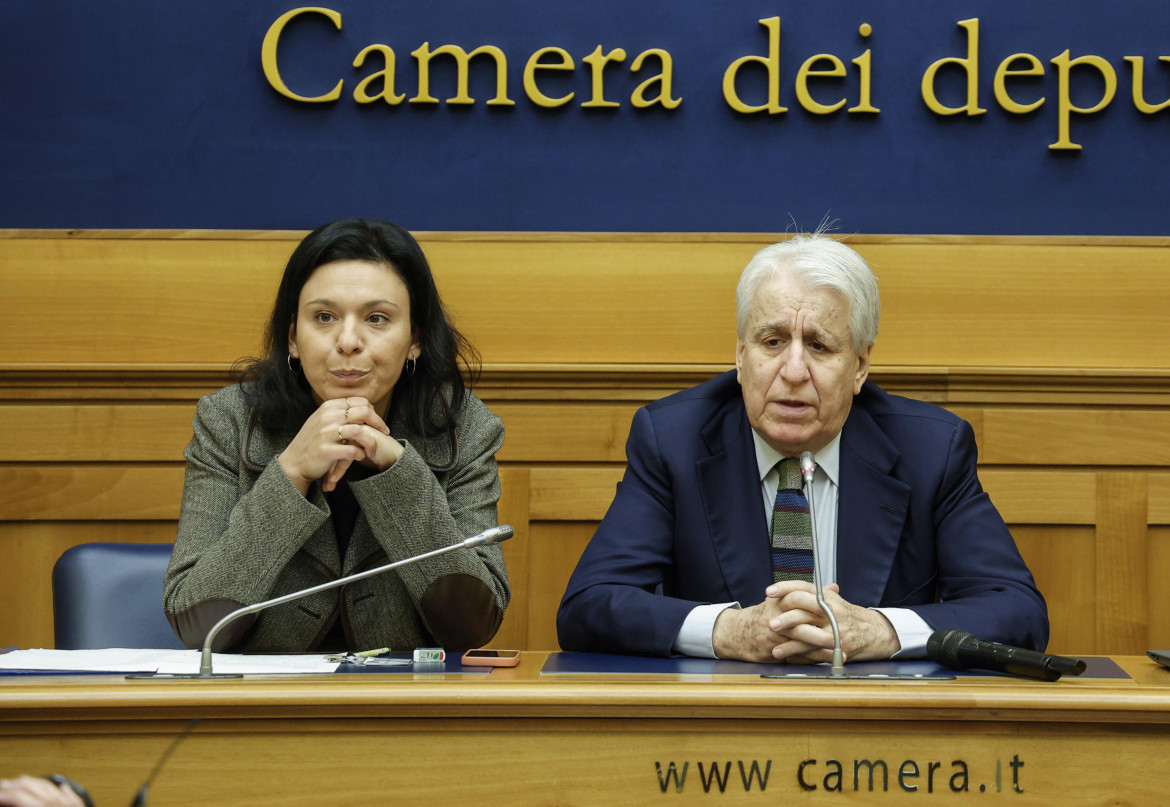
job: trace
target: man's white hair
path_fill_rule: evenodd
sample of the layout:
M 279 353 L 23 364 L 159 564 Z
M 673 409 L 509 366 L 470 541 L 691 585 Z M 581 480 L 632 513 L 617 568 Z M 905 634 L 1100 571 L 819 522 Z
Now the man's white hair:
M 755 254 L 743 271 L 736 290 L 737 316 L 737 333 L 741 340 L 745 338 L 748 318 L 755 294 L 760 285 L 782 271 L 788 272 L 815 288 L 827 288 L 841 294 L 848 304 L 850 333 L 854 352 L 860 354 L 876 342 L 880 313 L 880 300 L 876 279 L 865 260 L 856 251 L 822 232 L 799 234 L 785 241 L 765 247 Z

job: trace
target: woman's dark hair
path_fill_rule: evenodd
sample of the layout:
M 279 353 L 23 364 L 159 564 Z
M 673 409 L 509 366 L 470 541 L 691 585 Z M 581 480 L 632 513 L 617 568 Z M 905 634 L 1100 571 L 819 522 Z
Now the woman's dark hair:
M 302 373 L 291 370 L 288 343 L 289 326 L 296 321 L 300 292 L 312 273 L 322 265 L 346 259 L 388 264 L 404 283 L 409 293 L 411 324 L 422 348 L 413 374 L 403 371 L 393 390 L 391 408 L 417 433 L 430 436 L 454 427 L 454 416 L 479 370 L 479 355 L 450 321 L 437 290 L 427 260 L 415 239 L 402 227 L 382 220 L 344 219 L 321 226 L 304 238 L 293 252 L 285 268 L 265 334 L 262 358 L 241 360 L 237 370 L 260 428 L 275 433 L 297 432 L 316 407 L 311 390 Z

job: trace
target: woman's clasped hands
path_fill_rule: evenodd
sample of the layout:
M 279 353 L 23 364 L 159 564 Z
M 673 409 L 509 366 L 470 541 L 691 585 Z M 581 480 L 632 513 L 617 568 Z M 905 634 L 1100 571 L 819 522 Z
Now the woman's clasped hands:
M 323 492 L 333 491 L 349 467 L 355 461 L 380 472 L 390 467 L 402 454 L 403 446 L 390 436 L 390 429 L 365 397 L 351 396 L 324 401 L 308 419 L 278 459 L 282 469 L 302 494 L 306 494 L 313 481 L 320 480 Z

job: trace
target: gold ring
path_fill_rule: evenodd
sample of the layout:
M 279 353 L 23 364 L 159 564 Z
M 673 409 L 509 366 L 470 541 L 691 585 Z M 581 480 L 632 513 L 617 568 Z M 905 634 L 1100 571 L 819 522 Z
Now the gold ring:
M 342 425 L 339 425 L 338 430 L 338 438 L 340 443 L 346 444 L 346 440 L 344 438 L 342 434 Z

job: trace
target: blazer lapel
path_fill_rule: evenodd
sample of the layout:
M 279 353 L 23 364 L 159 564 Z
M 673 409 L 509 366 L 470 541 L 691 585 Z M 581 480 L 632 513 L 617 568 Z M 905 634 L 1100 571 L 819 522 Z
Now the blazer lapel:
M 754 450 L 742 399 L 736 396 L 702 429 L 702 438 L 712 454 L 696 463 L 700 494 L 709 532 L 730 599 L 753 605 L 762 599 L 764 590 L 771 581 L 769 545 Z
M 842 595 L 847 601 L 859 604 L 879 604 L 886 589 L 908 510 L 910 487 L 890 475 L 900 455 L 898 451 L 882 432 L 868 412 L 855 406 L 848 416 L 842 433 L 837 538 L 837 576 Z
M 249 417 L 245 439 L 241 446 L 241 460 L 248 471 L 257 476 L 285 449 L 292 439 L 293 435 L 275 439 L 254 424 L 254 414 Z M 342 560 L 339 555 L 332 519 L 328 517 L 301 548 L 324 567 L 336 574 L 341 572 Z M 328 504 L 318 484 L 312 484 L 309 493 L 310 501 L 319 508 L 328 509 Z

